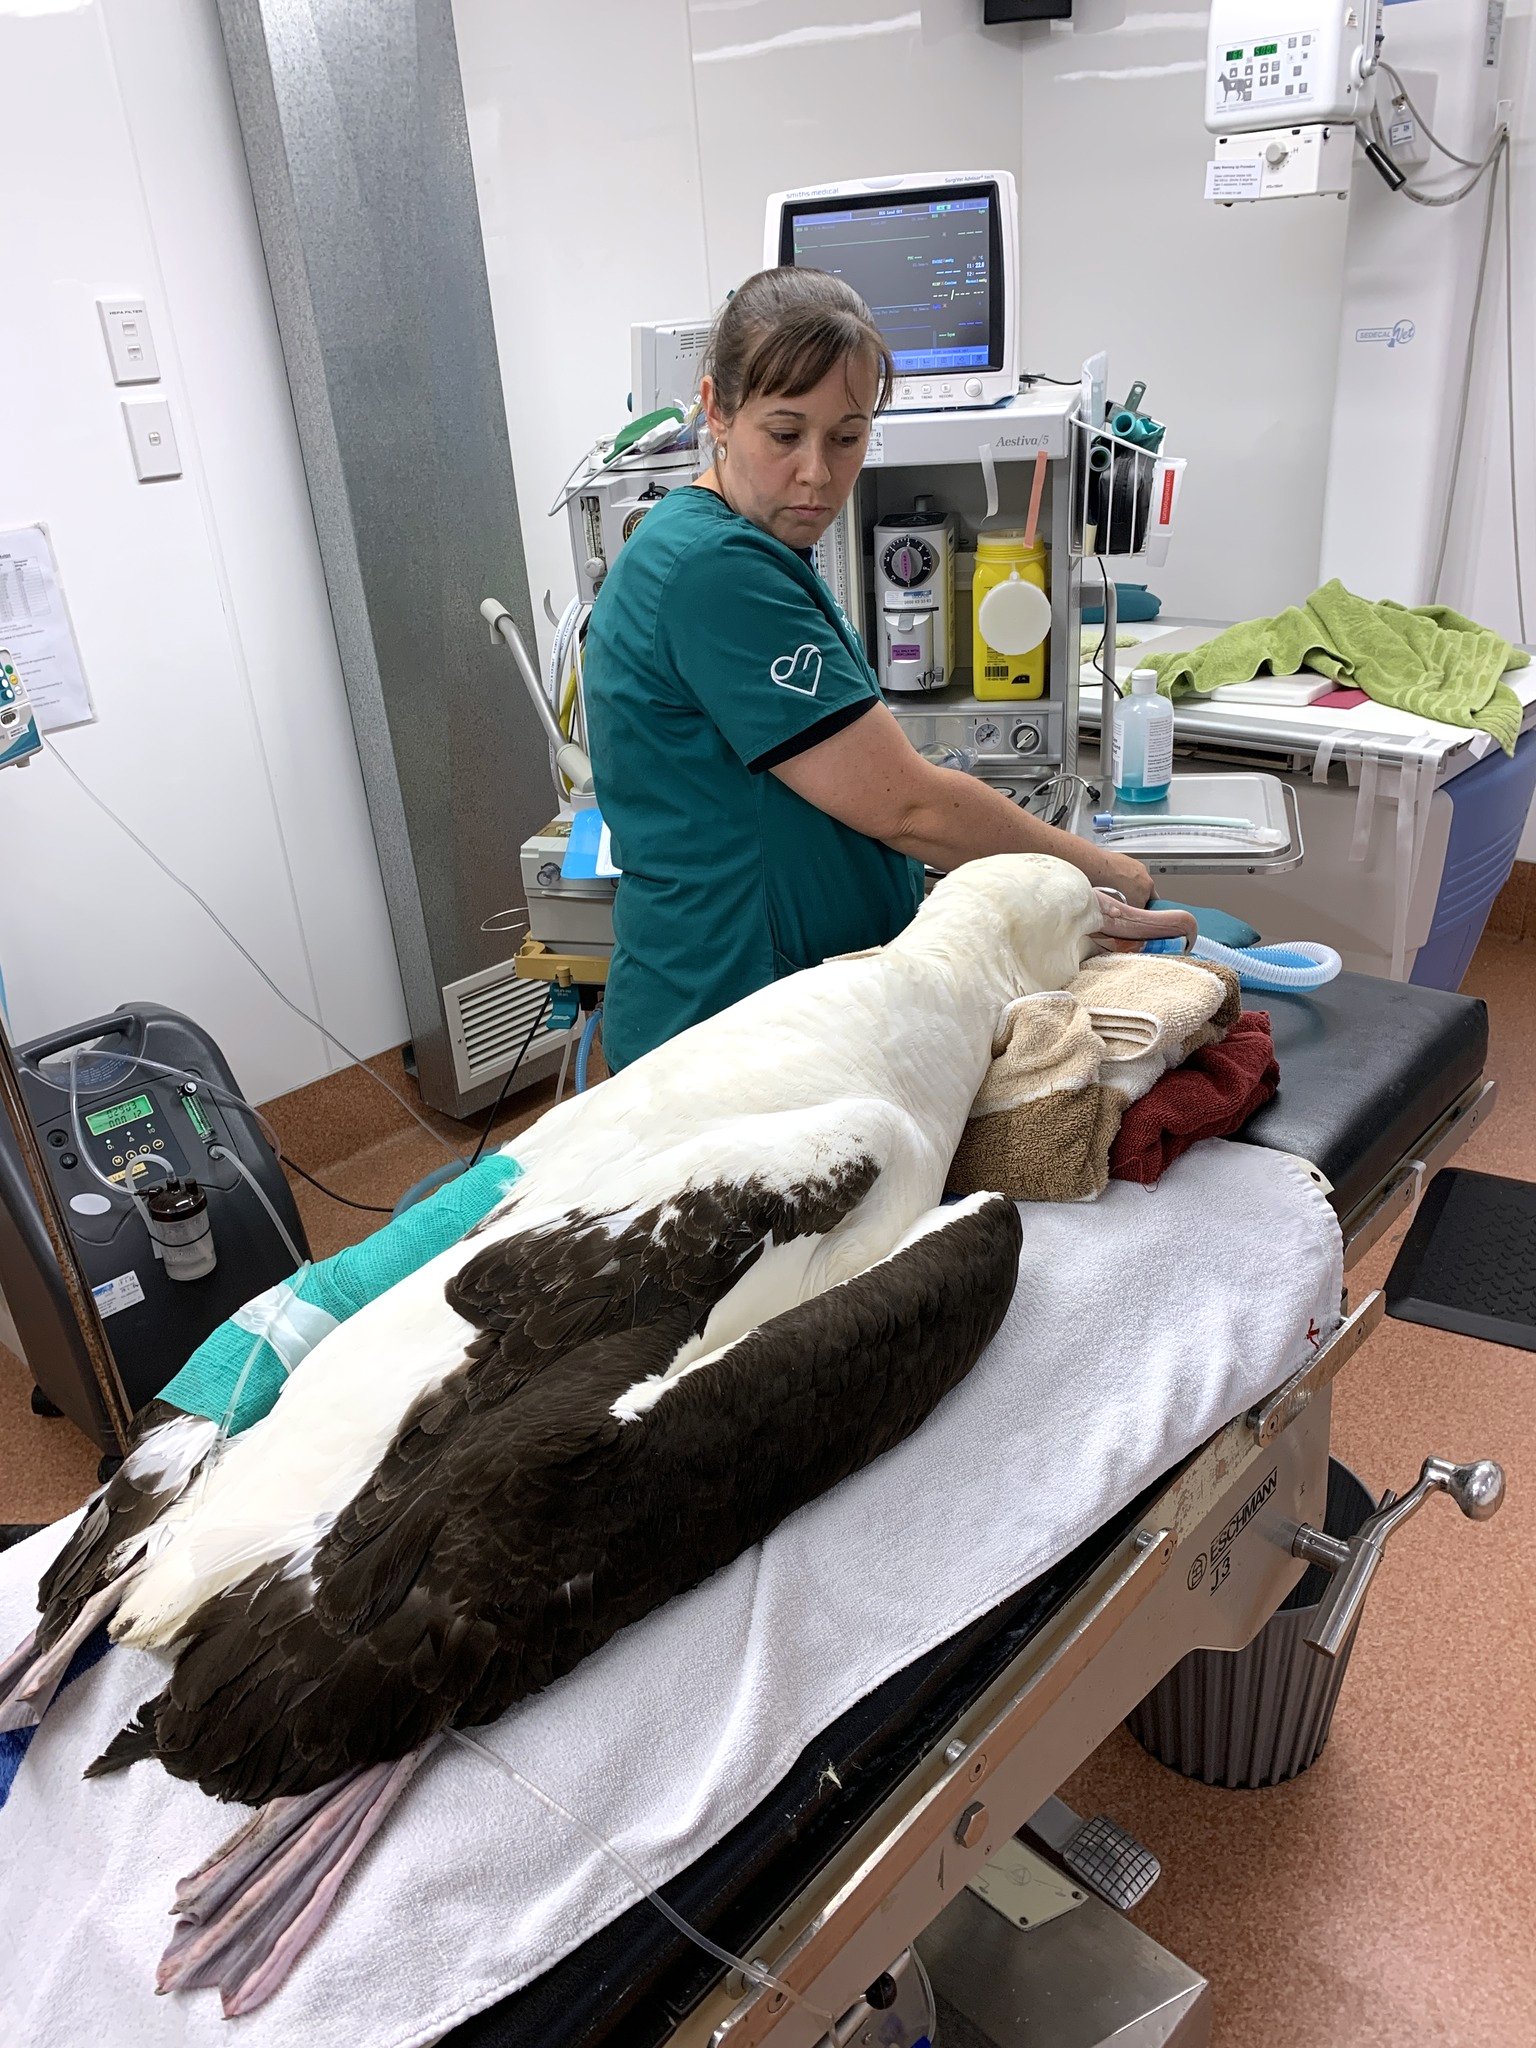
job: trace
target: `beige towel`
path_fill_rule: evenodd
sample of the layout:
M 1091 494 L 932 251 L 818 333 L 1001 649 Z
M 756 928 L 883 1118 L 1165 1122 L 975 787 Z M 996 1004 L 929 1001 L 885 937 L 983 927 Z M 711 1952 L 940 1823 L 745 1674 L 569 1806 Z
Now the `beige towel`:
M 1222 965 L 1167 955 L 1117 954 L 1091 959 L 1068 987 L 1087 1010 L 1095 1032 L 1109 1051 L 1120 1056 L 1113 1075 L 1115 1088 L 1131 1100 L 1139 1099 L 1166 1071 L 1181 1064 L 1197 1049 L 1222 1039 L 1241 1010 L 1241 990 L 1237 975 Z M 1155 1034 L 1138 1033 L 1137 1019 L 1156 1019 Z
M 1195 1050 L 1224 1036 L 1242 1004 L 1236 976 L 1223 968 L 1170 956 L 1125 954 L 1095 959 L 1082 969 L 1067 990 L 1023 997 L 1005 1012 L 989 1068 L 952 1165 L 946 1191 L 955 1196 L 992 1189 L 1020 1202 L 1090 1200 L 1107 1186 L 1110 1151 L 1126 1106 Z

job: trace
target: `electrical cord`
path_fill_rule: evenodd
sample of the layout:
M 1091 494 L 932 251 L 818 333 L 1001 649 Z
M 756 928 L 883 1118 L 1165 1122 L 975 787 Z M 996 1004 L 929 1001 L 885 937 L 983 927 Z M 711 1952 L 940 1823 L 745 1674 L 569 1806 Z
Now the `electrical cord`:
M 496 1098 L 474 1151 L 466 1163 L 466 1172 L 478 1164 L 488 1142 L 510 1085 L 536 1033 L 547 1017 L 552 999 L 552 989 L 537 1012 L 512 1065 L 504 1076 Z
M 394 1216 L 393 1207 L 369 1204 L 346 1197 L 328 1186 L 290 1157 L 280 1152 L 278 1156 L 282 1164 L 331 1200 L 348 1208 L 371 1214 Z
M 1110 649 L 1108 669 L 1102 663 L 1109 631 L 1109 597 L 1110 580 L 1105 557 L 1096 552 L 1094 558 L 1101 578 L 1103 619 L 1099 642 L 1092 658 L 1091 665 L 1104 681 L 1109 684 L 1117 698 L 1124 695 L 1114 670 L 1114 650 Z
M 210 1148 L 209 1157 L 218 1160 L 227 1160 L 252 1191 L 269 1218 L 293 1261 L 296 1272 L 308 1263 L 304 1256 L 298 1249 L 281 1217 L 257 1178 L 235 1152 L 220 1144 Z
M 1390 80 L 1395 90 L 1394 95 L 1412 114 L 1418 126 L 1430 144 L 1453 162 L 1465 169 L 1479 169 L 1478 161 L 1462 156 L 1441 141 L 1433 132 L 1414 101 L 1399 72 L 1387 61 L 1379 59 L 1376 68 Z M 1380 114 L 1373 102 L 1373 126 L 1380 130 Z
M 1393 80 L 1403 104 L 1407 106 L 1431 143 L 1455 163 L 1472 172 L 1472 176 L 1453 191 L 1428 191 L 1404 179 L 1392 188 L 1412 202 L 1429 208 L 1441 208 L 1456 204 L 1471 194 L 1495 166 L 1508 140 L 1508 126 L 1502 123 L 1496 130 L 1486 155 L 1480 160 L 1464 158 L 1438 141 L 1424 122 L 1400 77 L 1387 66 L 1380 66 Z M 1390 165 L 1391 146 L 1382 122 L 1380 108 L 1373 103 L 1369 118 L 1369 128 L 1378 152 Z
M 1526 620 L 1517 474 L 1517 442 L 1515 412 L 1515 375 L 1513 298 L 1514 288 L 1512 210 L 1513 165 L 1511 161 L 1509 135 L 1505 132 L 1502 166 L 1504 203 L 1506 370 L 1510 500 L 1516 606 L 1521 643 L 1529 640 Z
M 204 1077 L 137 1053 L 111 1055 L 113 1059 L 126 1063 L 132 1068 L 143 1068 L 192 1085 L 218 1101 L 240 1107 L 250 1115 L 261 1129 L 278 1161 L 335 1202 L 366 1213 L 393 1215 L 393 1208 L 359 1202 L 338 1193 L 285 1153 L 279 1134 L 261 1110 L 234 1091 L 228 1090 Z M 39 1066 L 37 1075 L 48 1085 L 63 1091 L 65 1087 Z M 152 1154 L 150 1163 L 167 1164 L 164 1160 Z M 71 1063 L 78 1057 L 78 1049 L 73 1049 Z M 95 1170 L 87 1154 L 87 1164 Z
M 1465 434 L 1475 361 L 1477 336 L 1484 296 L 1497 186 L 1497 179 L 1490 185 L 1484 219 L 1477 274 L 1465 352 L 1454 433 L 1452 463 L 1447 485 L 1430 586 L 1432 600 L 1438 601 L 1442 581 L 1465 442 Z M 1502 145 L 1507 148 L 1506 130 Z
M 185 1067 L 169 1067 L 163 1059 L 152 1059 L 143 1053 L 113 1053 L 112 1057 L 130 1067 L 147 1067 L 151 1073 L 163 1073 L 175 1081 L 188 1081 L 216 1102 L 232 1102 L 257 1122 L 276 1160 L 335 1202 L 340 1202 L 344 1208 L 358 1208 L 369 1217 L 393 1217 L 393 1208 L 381 1208 L 377 1202 L 355 1202 L 346 1194 L 340 1194 L 315 1177 L 309 1170 L 283 1151 L 283 1140 L 255 1104 L 200 1073 L 194 1073 Z M 56 1087 L 61 1093 L 66 1085 L 39 1066 L 37 1076 L 48 1087 Z M 166 1165 L 166 1172 L 171 1168 L 153 1152 L 149 1159 L 152 1165 Z M 86 1154 L 86 1163 L 94 1173 L 97 1169 Z M 78 1049 L 73 1049 L 71 1064 L 79 1058 Z
M 154 866 L 197 905 L 285 1007 L 309 1025 L 395 1099 L 408 1115 L 455 1159 L 461 1155 L 408 1099 L 355 1053 L 329 1029 L 289 997 L 245 945 L 235 935 L 203 897 L 162 859 L 160 855 L 101 798 L 74 768 L 52 739 L 44 734 L 44 744 L 78 788 L 101 811 L 141 850 Z

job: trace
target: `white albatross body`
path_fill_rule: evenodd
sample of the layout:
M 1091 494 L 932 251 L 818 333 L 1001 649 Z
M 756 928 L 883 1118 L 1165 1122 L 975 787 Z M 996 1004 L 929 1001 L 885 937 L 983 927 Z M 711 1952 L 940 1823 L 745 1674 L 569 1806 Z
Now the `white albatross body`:
M 905 932 L 879 953 L 827 963 L 776 982 L 672 1040 L 594 1090 L 551 1110 L 510 1146 L 525 1172 L 504 1203 L 470 1240 L 453 1246 L 332 1331 L 297 1367 L 269 1416 L 239 1436 L 161 1517 L 112 1627 L 118 1639 L 145 1646 L 174 1643 L 206 1600 L 262 1567 L 304 1574 L 332 1523 L 380 1465 L 410 1404 L 460 1366 L 477 1329 L 445 1300 L 445 1284 L 489 1245 L 541 1227 L 601 1223 L 614 1232 L 687 1191 L 753 1181 L 791 1192 L 864 1156 L 879 1167 L 866 1193 L 834 1229 L 770 1246 L 716 1306 L 666 1374 L 632 1387 L 613 1413 L 639 1416 L 666 1394 L 666 1382 L 773 1317 L 885 1260 L 940 1201 L 949 1165 L 993 1052 L 994 1032 L 1005 1005 L 1021 995 L 1066 985 L 1102 923 L 1104 906 L 1078 870 L 1045 856 L 1002 856 L 969 864 L 941 883 Z

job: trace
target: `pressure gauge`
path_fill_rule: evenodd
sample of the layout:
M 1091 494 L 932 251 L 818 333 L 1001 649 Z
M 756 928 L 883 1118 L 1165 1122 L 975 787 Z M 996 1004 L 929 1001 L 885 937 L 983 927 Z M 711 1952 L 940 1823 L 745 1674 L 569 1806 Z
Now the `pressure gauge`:
M 893 584 L 902 588 L 915 588 L 930 582 L 936 567 L 936 557 L 933 549 L 925 540 L 907 533 L 892 541 L 884 551 L 881 564 L 884 575 Z
M 999 746 L 1001 738 L 1001 729 L 997 723 L 987 718 L 975 721 L 973 728 L 973 741 L 976 748 L 983 750 L 992 750 Z

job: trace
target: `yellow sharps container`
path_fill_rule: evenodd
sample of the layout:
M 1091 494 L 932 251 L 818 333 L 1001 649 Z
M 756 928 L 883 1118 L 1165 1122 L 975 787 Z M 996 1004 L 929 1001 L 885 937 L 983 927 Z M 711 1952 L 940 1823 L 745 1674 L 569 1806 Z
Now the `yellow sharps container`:
M 1043 542 L 1025 543 L 1023 529 L 985 532 L 978 536 L 972 602 L 974 696 L 986 700 L 1028 700 L 1043 697 L 1047 673 L 1047 643 L 1045 639 L 1027 653 L 1008 655 L 989 646 L 983 637 L 979 621 L 982 602 L 991 589 L 1015 576 L 1047 592 L 1047 548 Z

